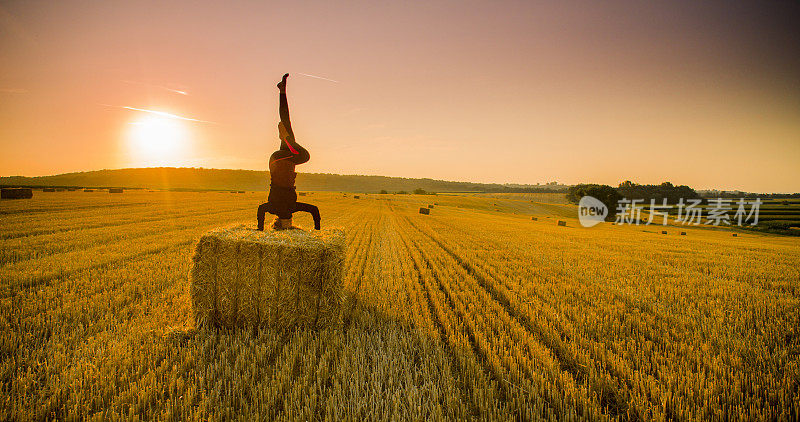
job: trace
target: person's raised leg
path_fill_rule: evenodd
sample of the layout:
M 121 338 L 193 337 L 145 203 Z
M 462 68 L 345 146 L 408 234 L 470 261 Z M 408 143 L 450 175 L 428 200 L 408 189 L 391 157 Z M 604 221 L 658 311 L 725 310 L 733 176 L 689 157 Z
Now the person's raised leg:
M 319 210 L 316 206 L 309 204 L 300 202 L 296 202 L 295 206 L 294 208 L 295 212 L 307 212 L 311 214 L 314 221 L 315 229 L 320 231 L 321 218 Z
M 279 135 L 282 141 L 281 146 L 281 150 L 289 150 L 293 155 L 290 159 L 296 164 L 301 164 L 309 161 L 310 155 L 307 150 L 298 144 L 295 138 L 291 125 L 289 112 L 288 101 L 286 94 L 286 80 L 289 75 L 288 72 L 277 85 L 280 91 L 279 96 L 279 108 L 280 122 L 278 126 L 279 131 Z

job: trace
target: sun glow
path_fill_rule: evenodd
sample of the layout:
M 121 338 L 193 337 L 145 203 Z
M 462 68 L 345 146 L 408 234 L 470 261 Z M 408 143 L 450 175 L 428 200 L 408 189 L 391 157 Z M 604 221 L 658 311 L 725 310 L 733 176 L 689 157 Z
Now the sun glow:
M 165 115 L 149 114 L 140 117 L 137 121 L 130 123 L 127 134 L 130 164 L 138 166 L 160 166 L 177 165 L 185 159 L 189 138 L 189 132 L 183 122 L 178 119 L 172 118 Z

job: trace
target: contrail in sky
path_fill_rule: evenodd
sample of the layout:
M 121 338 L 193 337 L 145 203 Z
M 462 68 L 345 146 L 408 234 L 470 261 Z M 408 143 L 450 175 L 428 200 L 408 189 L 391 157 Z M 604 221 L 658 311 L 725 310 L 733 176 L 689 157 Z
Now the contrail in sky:
M 340 83 L 340 81 L 338 81 L 322 77 L 308 74 L 297 72 L 298 74 L 309 77 L 319 79 L 330 81 L 336 83 Z
M 135 111 L 139 111 L 157 115 L 165 117 L 179 119 L 188 121 L 192 121 L 206 123 L 216 124 L 216 122 L 209 121 L 191 118 L 160 111 L 144 109 L 126 106 L 117 106 L 106 104 L 99 104 L 108 107 L 120 108 Z
M 188 95 L 187 91 L 178 90 L 159 85 L 149 84 L 149 83 L 127 80 L 122 80 L 122 82 L 130 84 L 142 85 L 146 86 L 153 87 L 169 91 L 175 93 L 183 95 Z

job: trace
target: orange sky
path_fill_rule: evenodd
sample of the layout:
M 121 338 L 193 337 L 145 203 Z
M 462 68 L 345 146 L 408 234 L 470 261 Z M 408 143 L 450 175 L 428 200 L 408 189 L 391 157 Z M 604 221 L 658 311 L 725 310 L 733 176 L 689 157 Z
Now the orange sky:
M 311 151 L 312 160 L 299 171 L 399 176 L 500 183 L 588 182 L 614 184 L 629 179 L 642 183 L 669 181 L 694 187 L 770 192 L 800 192 L 800 66 L 796 3 L 696 2 L 557 2 L 512 1 L 492 2 L 289 2 L 51 2 L 3 0 L 0 9 L 0 175 L 44 175 L 76 171 L 154 165 L 265 169 L 267 157 L 277 146 L 277 82 L 283 72 L 290 72 L 289 95 L 293 125 L 299 142 Z M 121 107 L 157 110 L 202 121 L 174 120 L 184 146 L 173 150 L 142 135 L 163 129 L 147 127 L 146 113 Z M 302 76 L 298 73 L 318 75 L 338 82 Z

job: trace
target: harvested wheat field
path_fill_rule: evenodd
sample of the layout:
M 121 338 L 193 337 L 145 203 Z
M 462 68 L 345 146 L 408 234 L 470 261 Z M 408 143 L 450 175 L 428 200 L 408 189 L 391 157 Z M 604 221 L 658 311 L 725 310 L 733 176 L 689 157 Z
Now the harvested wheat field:
M 0 420 L 117 418 L 198 420 L 242 419 L 247 420 L 564 420 L 686 420 L 699 419 L 796 420 L 800 414 L 800 246 L 795 238 L 692 227 L 680 228 L 687 236 L 666 236 L 637 227 L 603 224 L 585 230 L 576 222 L 574 207 L 522 198 L 439 194 L 434 214 L 421 215 L 431 198 L 421 195 L 400 195 L 373 201 L 353 201 L 337 193 L 314 192 L 314 200 L 323 212 L 323 228 L 342 229 L 340 322 L 327 327 L 300 325 L 288 330 L 250 321 L 269 315 L 265 301 L 241 296 L 246 324 L 215 327 L 196 326 L 191 274 L 197 244 L 208 231 L 240 224 L 255 225 L 255 209 L 267 195 L 253 192 L 237 195 L 128 191 L 121 195 L 57 192 L 0 203 L 0 337 L 2 346 Z M 247 245 L 234 263 L 257 263 L 261 245 L 237 241 L 218 245 Z M 295 223 L 311 228 L 311 220 L 304 214 Z

